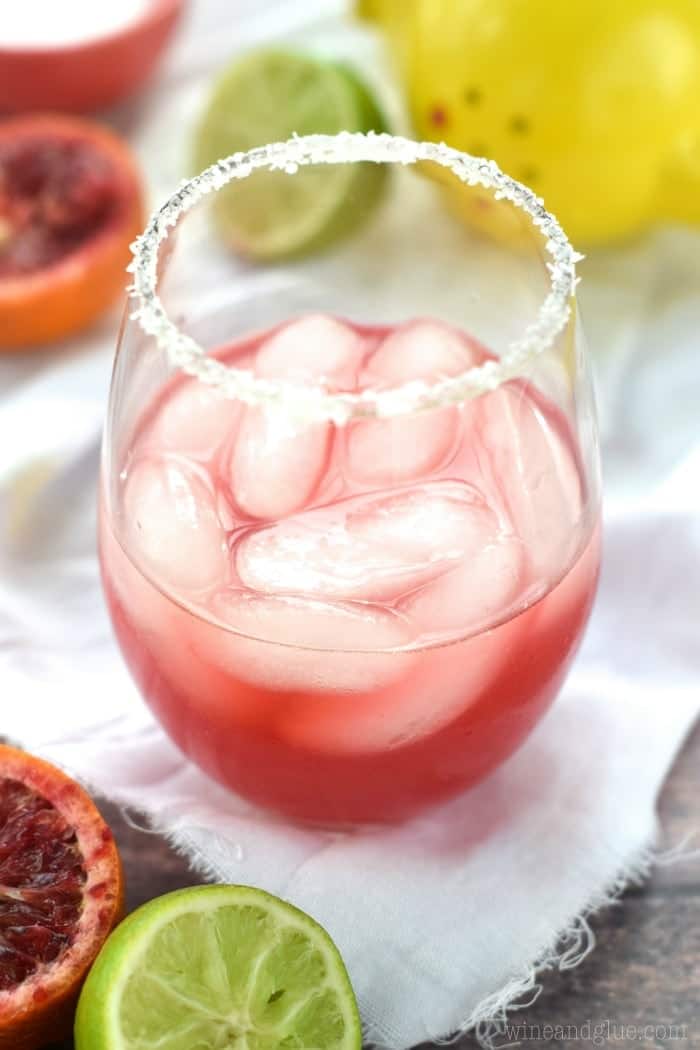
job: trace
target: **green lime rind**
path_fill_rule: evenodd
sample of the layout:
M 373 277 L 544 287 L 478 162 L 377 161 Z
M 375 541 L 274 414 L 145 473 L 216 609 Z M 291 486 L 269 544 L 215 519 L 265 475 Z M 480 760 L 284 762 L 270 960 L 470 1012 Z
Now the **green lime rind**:
M 287 51 L 265 50 L 250 54 L 230 67 L 216 84 L 197 131 L 193 156 L 197 171 L 230 154 L 298 135 L 352 131 L 386 131 L 387 124 L 375 100 L 355 72 L 346 66 Z M 219 232 L 238 252 L 260 261 L 274 261 L 314 253 L 336 242 L 358 228 L 373 211 L 385 188 L 388 173 L 385 165 L 364 163 L 302 167 L 292 178 L 287 173 L 261 170 L 218 191 L 214 204 L 214 217 Z
M 179 890 L 156 899 L 136 910 L 112 933 L 94 963 L 80 996 L 75 1023 L 75 1050 L 237 1050 L 361 1050 L 362 1040 L 358 1007 L 343 960 L 327 932 L 304 912 L 260 889 L 223 884 Z

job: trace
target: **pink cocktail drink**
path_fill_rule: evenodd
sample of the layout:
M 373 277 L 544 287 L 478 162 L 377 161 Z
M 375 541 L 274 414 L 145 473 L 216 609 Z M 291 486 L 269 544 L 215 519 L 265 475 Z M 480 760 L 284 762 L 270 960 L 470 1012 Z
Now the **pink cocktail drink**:
M 590 611 L 600 561 L 596 498 L 591 499 L 570 427 L 553 403 L 520 379 L 471 400 L 393 417 L 303 423 L 274 408 L 246 406 L 193 379 L 180 377 L 146 408 L 131 438 L 110 512 L 101 514 L 102 567 L 111 614 L 125 657 L 144 696 L 177 745 L 215 778 L 250 800 L 301 819 L 333 824 L 401 819 L 476 782 L 514 751 L 550 704 L 563 680 Z M 419 320 L 393 328 L 362 328 L 330 317 L 310 315 L 223 350 L 218 357 L 265 379 L 324 385 L 332 392 L 395 387 L 408 381 L 460 374 L 490 356 L 478 343 L 443 323 Z

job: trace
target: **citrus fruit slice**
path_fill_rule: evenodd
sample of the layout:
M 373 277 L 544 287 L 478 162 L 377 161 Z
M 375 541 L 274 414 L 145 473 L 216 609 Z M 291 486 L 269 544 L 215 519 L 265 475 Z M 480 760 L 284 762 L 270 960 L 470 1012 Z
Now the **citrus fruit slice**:
M 276 1050 L 281 1047 L 314 1050 L 361 1050 L 361 1029 L 355 998 L 341 957 L 327 933 L 309 916 L 272 895 L 250 887 L 223 885 L 183 889 L 151 901 L 136 911 L 112 934 L 99 956 L 82 991 L 76 1018 L 75 1050 L 185 1050 L 236 1047 L 245 1050 Z
M 293 134 L 386 131 L 386 123 L 372 95 L 352 69 L 306 56 L 282 51 L 266 50 L 252 53 L 227 70 L 214 89 L 196 135 L 194 157 L 197 171 L 230 154 L 290 138 Z M 231 183 L 217 194 L 214 206 L 216 222 L 223 236 L 241 253 L 258 260 L 272 260 L 319 251 L 357 228 L 373 209 L 386 182 L 387 166 L 368 163 L 308 166 L 291 176 L 283 172 L 260 170 L 245 179 Z
M 82 980 L 110 931 L 121 914 L 123 903 L 122 868 L 112 835 L 91 799 L 78 784 L 51 765 L 28 754 L 0 744 L 0 1050 L 33 1050 L 68 1034 Z
M 41 115 L 9 119 L 0 123 L 0 348 L 14 348 L 52 341 L 89 325 L 122 293 L 127 283 L 125 269 L 130 257 L 129 246 L 142 226 L 142 191 L 136 163 L 125 143 L 110 131 L 94 123 L 61 116 Z

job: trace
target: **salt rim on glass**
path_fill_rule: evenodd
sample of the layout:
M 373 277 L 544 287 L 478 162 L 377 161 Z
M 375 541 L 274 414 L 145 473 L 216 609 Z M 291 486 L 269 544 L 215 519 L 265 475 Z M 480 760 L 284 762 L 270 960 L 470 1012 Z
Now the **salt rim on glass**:
M 268 404 L 286 412 L 290 418 L 308 422 L 330 421 L 339 426 L 356 417 L 384 418 L 427 410 L 451 402 L 460 402 L 477 396 L 520 374 L 533 357 L 547 350 L 566 326 L 571 314 L 571 300 L 577 284 L 576 263 L 583 257 L 574 250 L 555 217 L 546 210 L 543 203 L 530 189 L 503 173 L 495 162 L 465 154 L 442 143 L 417 142 L 388 134 L 342 132 L 336 135 L 308 135 L 234 154 L 219 161 L 182 185 L 151 218 L 144 232 L 132 246 L 134 258 L 129 268 L 135 278 L 128 291 L 134 307 L 131 317 L 180 370 L 217 389 L 225 396 L 251 405 Z M 364 161 L 408 165 L 430 160 L 452 171 L 461 181 L 493 190 L 495 199 L 506 199 L 524 212 L 542 233 L 550 260 L 546 263 L 550 278 L 550 290 L 540 306 L 536 320 L 525 329 L 521 337 L 511 342 L 503 356 L 432 383 L 417 380 L 382 390 L 367 389 L 359 393 L 329 393 L 324 387 L 302 386 L 282 380 L 269 381 L 208 356 L 205 349 L 176 326 L 167 315 L 157 292 L 157 266 L 159 249 L 178 220 L 206 196 L 222 188 L 232 180 L 246 178 L 256 169 L 280 170 L 293 176 L 301 165 L 351 163 Z

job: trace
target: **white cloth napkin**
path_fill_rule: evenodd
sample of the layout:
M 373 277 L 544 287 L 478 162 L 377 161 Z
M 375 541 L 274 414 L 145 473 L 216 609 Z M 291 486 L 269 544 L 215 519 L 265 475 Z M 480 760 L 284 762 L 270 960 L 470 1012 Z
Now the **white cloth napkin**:
M 663 233 L 622 251 L 601 253 L 583 265 L 582 308 L 599 371 L 607 482 L 604 568 L 600 594 L 583 649 L 555 707 L 519 752 L 477 789 L 410 824 L 381 832 L 342 835 L 295 829 L 256 814 L 185 761 L 153 721 L 121 663 L 104 610 L 95 555 L 95 491 L 100 423 L 104 412 L 114 334 L 109 323 L 56 365 L 0 361 L 0 731 L 70 769 L 96 790 L 144 813 L 201 869 L 217 879 L 255 884 L 286 897 L 315 916 L 333 935 L 350 969 L 369 1039 L 396 1049 L 474 1026 L 487 1038 L 509 1004 L 532 992 L 542 967 L 575 965 L 593 945 L 585 916 L 647 870 L 656 833 L 655 798 L 670 764 L 700 709 L 700 443 L 697 409 L 700 399 L 700 236 L 679 231 Z M 161 192 L 180 178 L 158 114 L 195 96 L 209 45 L 222 58 L 220 22 L 229 4 L 213 0 L 196 8 L 190 45 L 175 53 L 167 79 L 132 130 Z M 254 19 L 236 41 L 262 38 L 260 7 Z

